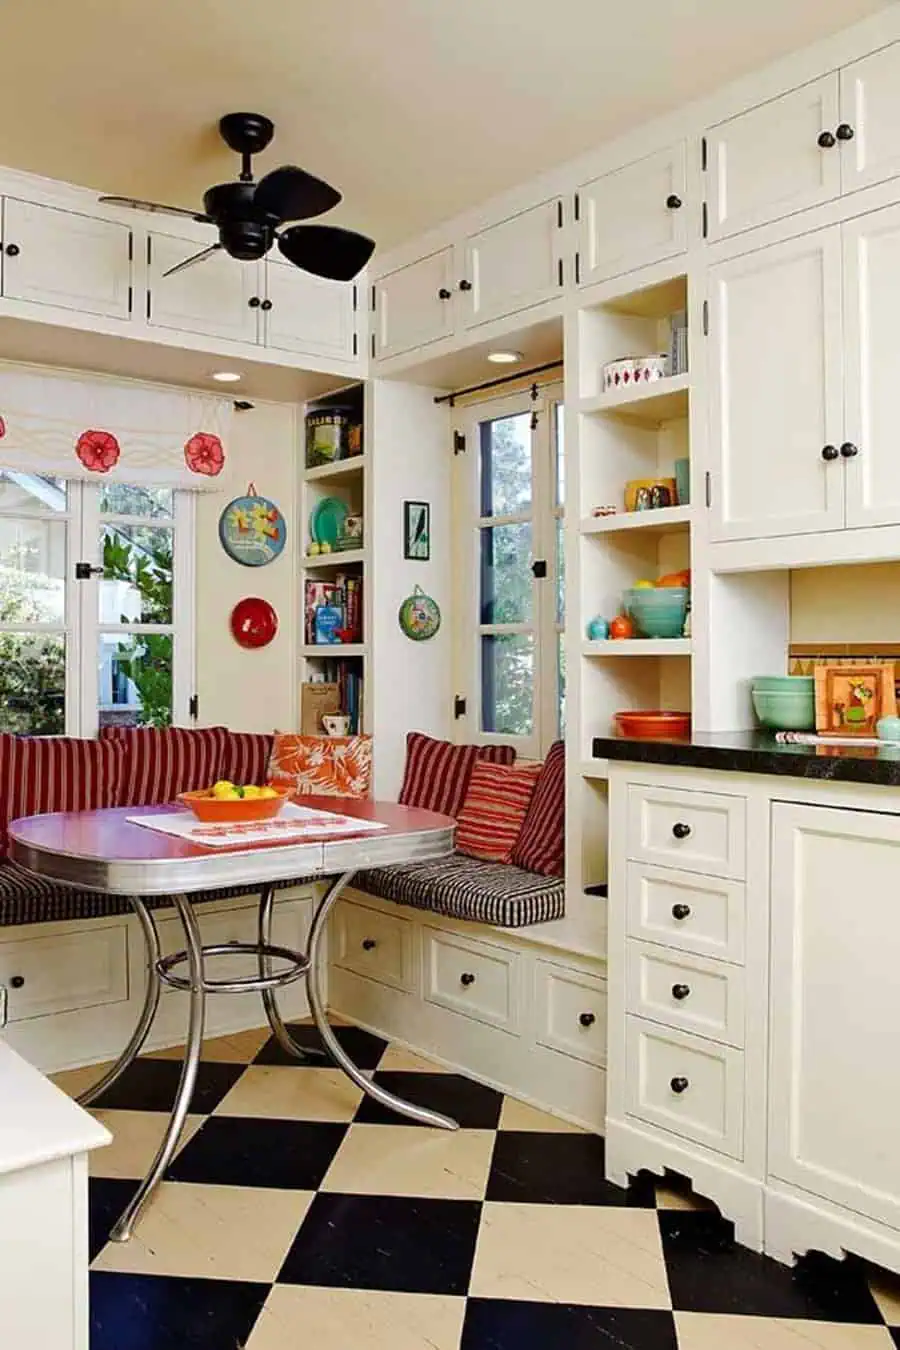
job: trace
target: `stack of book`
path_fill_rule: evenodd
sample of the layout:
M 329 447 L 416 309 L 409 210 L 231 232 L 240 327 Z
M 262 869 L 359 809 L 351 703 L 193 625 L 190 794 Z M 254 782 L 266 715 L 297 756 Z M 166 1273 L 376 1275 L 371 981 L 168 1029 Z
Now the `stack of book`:
M 309 645 L 335 645 L 361 642 L 363 634 L 363 609 L 362 580 L 361 576 L 338 573 L 333 580 L 325 581 L 306 579 L 304 593 L 304 642 Z

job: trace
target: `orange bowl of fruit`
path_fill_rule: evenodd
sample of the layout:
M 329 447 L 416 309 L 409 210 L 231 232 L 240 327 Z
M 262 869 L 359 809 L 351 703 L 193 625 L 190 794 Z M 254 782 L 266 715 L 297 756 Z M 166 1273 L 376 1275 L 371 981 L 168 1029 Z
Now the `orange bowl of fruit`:
M 226 780 L 220 780 L 210 788 L 185 792 L 178 796 L 178 801 L 192 812 L 200 821 L 220 824 L 252 822 L 273 819 L 280 813 L 289 798 L 287 790 L 270 786 L 238 785 Z

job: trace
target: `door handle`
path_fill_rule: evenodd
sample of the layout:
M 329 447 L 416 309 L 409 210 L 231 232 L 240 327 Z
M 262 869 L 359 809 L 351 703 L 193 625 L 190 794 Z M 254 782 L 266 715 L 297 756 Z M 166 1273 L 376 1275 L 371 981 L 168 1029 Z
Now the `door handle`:
M 859 454 L 859 449 L 854 443 L 846 442 L 840 446 L 840 454 L 843 458 L 848 459 L 855 457 Z

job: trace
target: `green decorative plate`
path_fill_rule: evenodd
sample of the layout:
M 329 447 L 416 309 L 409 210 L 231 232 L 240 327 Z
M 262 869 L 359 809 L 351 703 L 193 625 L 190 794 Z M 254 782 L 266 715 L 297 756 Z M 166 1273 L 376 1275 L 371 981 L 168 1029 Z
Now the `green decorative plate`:
M 334 549 L 343 532 L 344 523 L 349 512 L 347 505 L 338 498 L 328 497 L 321 500 L 312 511 L 310 517 L 310 532 L 312 540 L 319 544 L 327 543 Z
M 441 611 L 436 601 L 428 595 L 417 584 L 413 593 L 402 602 L 399 609 L 398 618 L 401 629 L 406 636 L 415 641 L 428 640 L 436 634 L 441 624 Z

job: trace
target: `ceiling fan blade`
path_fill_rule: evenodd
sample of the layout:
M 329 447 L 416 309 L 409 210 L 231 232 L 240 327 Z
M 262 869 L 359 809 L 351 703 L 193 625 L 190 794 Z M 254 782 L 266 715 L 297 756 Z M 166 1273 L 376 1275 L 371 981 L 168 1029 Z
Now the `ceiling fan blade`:
M 328 225 L 296 225 L 285 230 L 278 238 L 279 251 L 293 264 L 309 272 L 322 277 L 342 281 L 351 281 L 367 263 L 375 249 L 375 242 L 359 233 Z
M 194 254 L 170 268 L 163 273 L 163 277 L 169 277 L 191 266 L 204 260 L 223 247 L 220 243 L 216 242 Z
M 129 197 L 105 195 L 99 198 L 100 203 L 131 209 L 192 219 L 204 223 L 209 222 L 209 217 L 201 213 L 185 208 L 180 208 Z
M 275 217 L 280 221 L 309 219 L 329 211 L 341 201 L 341 193 L 324 181 L 295 166 L 282 166 L 265 175 L 258 184 L 254 196 L 254 208 L 265 214 Z

